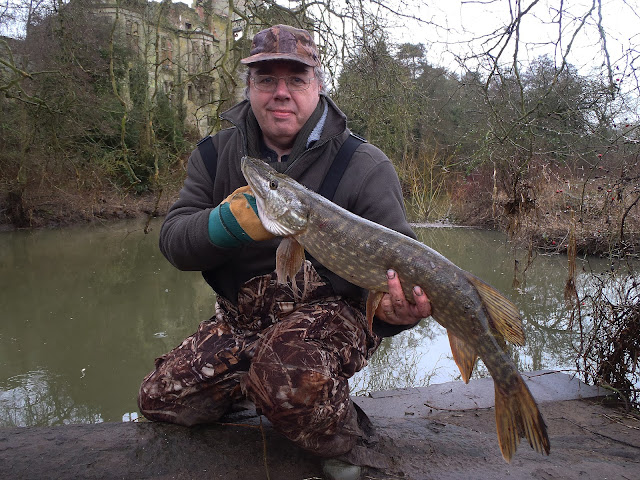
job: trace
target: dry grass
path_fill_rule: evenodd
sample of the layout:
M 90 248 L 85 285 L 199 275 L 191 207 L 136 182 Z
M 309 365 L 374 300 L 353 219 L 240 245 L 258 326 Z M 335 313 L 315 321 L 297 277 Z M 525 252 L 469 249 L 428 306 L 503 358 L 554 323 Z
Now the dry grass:
M 574 228 L 577 254 L 608 255 L 640 254 L 640 173 L 621 178 L 605 172 L 591 177 L 583 176 L 571 176 L 568 170 L 552 170 L 540 167 L 528 180 L 519 197 L 515 199 L 505 194 L 503 190 L 494 189 L 491 172 L 478 173 L 452 182 L 450 189 L 454 205 L 452 210 L 459 223 L 503 229 L 508 232 L 514 241 L 532 245 L 537 249 L 556 252 L 566 252 L 569 246 L 569 233 Z
M 640 253 L 640 188 L 628 182 L 622 182 L 612 178 L 601 177 L 589 180 L 579 179 L 572 181 L 555 179 L 538 186 L 536 230 L 524 233 L 532 237 L 537 248 L 563 251 L 567 251 L 569 232 L 575 222 L 576 252 L 585 254 L 634 253 Z
M 442 153 L 437 147 L 423 147 L 414 153 L 406 155 L 404 161 L 398 167 L 398 172 L 402 185 L 409 216 L 412 221 L 431 221 L 448 220 L 451 202 L 446 188 L 448 175 L 453 163 L 453 157 Z
M 162 181 L 162 188 L 140 194 L 131 189 L 119 187 L 100 175 L 96 171 L 87 169 L 82 171 L 71 171 L 50 173 L 35 181 L 28 181 L 20 196 L 14 191 L 10 194 L 7 182 L 0 189 L 0 195 L 3 201 L 0 210 L 0 226 L 7 228 L 35 228 L 65 226 L 78 224 L 165 214 L 169 207 L 176 199 L 184 174 L 180 169 L 170 173 Z

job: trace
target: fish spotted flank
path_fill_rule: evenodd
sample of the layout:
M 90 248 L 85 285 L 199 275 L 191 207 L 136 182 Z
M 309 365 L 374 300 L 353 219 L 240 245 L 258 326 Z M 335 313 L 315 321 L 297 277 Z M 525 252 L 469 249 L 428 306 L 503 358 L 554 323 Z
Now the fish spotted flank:
M 482 359 L 494 381 L 496 426 L 500 449 L 506 461 L 510 461 L 522 437 L 537 451 L 548 454 L 550 446 L 545 423 L 529 390 L 510 357 L 505 353 L 506 341 L 520 345 L 525 341 L 519 311 L 511 302 L 485 282 L 458 267 L 439 253 L 418 241 L 345 210 L 287 176 L 279 173 L 260 160 L 244 156 L 241 170 L 255 195 L 260 219 L 270 233 L 284 237 L 276 253 L 276 269 L 280 282 L 293 277 L 303 263 L 305 250 L 327 268 L 347 280 L 369 291 L 366 314 L 370 326 L 380 298 L 388 289 L 386 272 L 391 268 L 396 271 L 402 283 L 406 299 L 413 301 L 411 290 L 415 284 L 420 286 L 431 300 L 433 318 L 447 330 L 454 359 L 461 372 L 464 381 L 468 382 L 478 357 Z

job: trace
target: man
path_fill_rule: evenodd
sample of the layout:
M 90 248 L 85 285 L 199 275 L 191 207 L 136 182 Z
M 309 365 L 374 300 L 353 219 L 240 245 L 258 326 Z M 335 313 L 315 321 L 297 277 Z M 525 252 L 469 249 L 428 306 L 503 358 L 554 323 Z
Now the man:
M 430 315 L 430 302 L 418 286 L 414 290 L 414 303 L 407 302 L 395 272 L 389 271 L 389 289 L 376 310 L 373 336 L 369 333 L 363 312 L 365 292 L 328 271 L 312 259 L 307 261 L 295 279 L 300 290 L 275 282 L 275 250 L 280 240 L 265 230 L 255 212 L 255 201 L 240 170 L 240 161 L 243 155 L 258 157 L 317 192 L 342 144 L 350 137 L 345 116 L 325 94 L 317 47 L 307 31 L 279 24 L 255 35 L 250 55 L 241 62 L 248 66 L 247 99 L 222 114 L 233 126 L 211 137 L 213 147 L 206 156 L 214 157 L 215 172 L 199 148 L 192 153 L 184 186 L 165 220 L 160 235 L 160 248 L 169 261 L 181 270 L 200 270 L 217 293 L 216 316 L 200 324 L 197 332 L 172 351 L 156 360 L 156 368 L 142 381 L 138 406 L 147 418 L 187 425 L 215 422 L 236 404 L 249 398 L 277 430 L 301 447 L 326 458 L 348 454 L 364 434 L 360 424 L 367 418 L 349 400 L 348 378 L 363 367 L 383 337 L 398 333 Z M 357 146 L 335 191 L 333 201 L 359 215 L 414 237 L 406 220 L 399 182 L 392 164 L 380 150 L 366 142 Z

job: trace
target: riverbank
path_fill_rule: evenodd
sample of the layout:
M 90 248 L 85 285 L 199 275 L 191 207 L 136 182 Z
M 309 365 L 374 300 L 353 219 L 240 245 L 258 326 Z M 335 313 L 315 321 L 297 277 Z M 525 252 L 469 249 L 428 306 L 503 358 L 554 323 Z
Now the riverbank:
M 535 198 L 525 198 L 515 203 L 503 194 L 494 195 L 487 185 L 485 176 L 475 174 L 459 180 L 452 176 L 450 188 L 435 203 L 442 204 L 434 218 L 412 218 L 417 224 L 466 226 L 497 230 L 508 233 L 514 244 L 549 253 L 566 253 L 573 238 L 577 255 L 615 256 L 640 254 L 640 199 L 637 192 L 630 192 L 624 199 L 620 190 L 613 195 L 606 175 L 588 180 L 551 176 L 537 187 Z M 109 182 L 96 181 L 90 186 L 79 184 L 75 179 L 47 178 L 28 184 L 18 200 L 13 193 L 0 204 L 0 231 L 19 229 L 56 228 L 80 224 L 104 223 L 123 219 L 163 217 L 177 198 L 184 179 L 184 163 L 164 175 L 161 187 L 142 193 L 116 186 Z M 411 201 L 407 199 L 408 210 L 413 211 Z
M 369 415 L 377 431 L 378 441 L 371 447 L 377 468 L 367 468 L 367 479 L 396 479 L 415 480 L 438 479 L 565 479 L 640 478 L 640 420 L 615 408 L 606 407 L 601 396 L 605 393 L 558 372 L 535 372 L 523 375 L 538 402 L 547 425 L 551 442 L 551 455 L 542 457 L 522 442 L 510 465 L 502 459 L 497 443 L 493 405 L 493 387 L 491 379 L 472 380 L 469 385 L 453 382 L 421 388 L 386 391 L 354 399 Z M 13 479 L 154 479 L 230 478 L 284 480 L 318 480 L 322 478 L 320 459 L 300 450 L 273 430 L 266 420 L 248 410 L 227 418 L 224 424 L 188 428 L 145 422 L 0 429 L 0 466 Z
M 173 181 L 157 192 L 147 192 L 140 194 L 127 190 L 73 189 L 43 190 L 29 195 L 23 208 L 24 223 L 16 222 L 9 206 L 0 208 L 0 232 L 21 229 L 58 228 L 84 224 L 104 223 L 126 219 L 145 218 L 164 216 L 177 198 L 180 186 Z

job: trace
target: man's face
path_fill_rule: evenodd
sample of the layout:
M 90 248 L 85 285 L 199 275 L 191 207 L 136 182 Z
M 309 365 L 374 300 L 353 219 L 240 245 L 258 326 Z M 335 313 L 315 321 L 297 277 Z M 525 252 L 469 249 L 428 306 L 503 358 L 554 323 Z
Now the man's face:
M 303 79 L 312 79 L 307 90 L 291 91 L 287 85 L 284 78 L 278 80 L 275 90 L 271 92 L 259 90 L 251 79 L 249 83 L 249 98 L 253 112 L 261 128 L 266 145 L 274 150 L 280 155 L 289 153 L 298 133 L 315 109 L 318 103 L 321 86 L 314 77 L 313 68 L 297 62 L 287 61 L 268 61 L 251 66 L 249 70 L 249 76 L 266 75 L 281 77 L 297 76 Z

